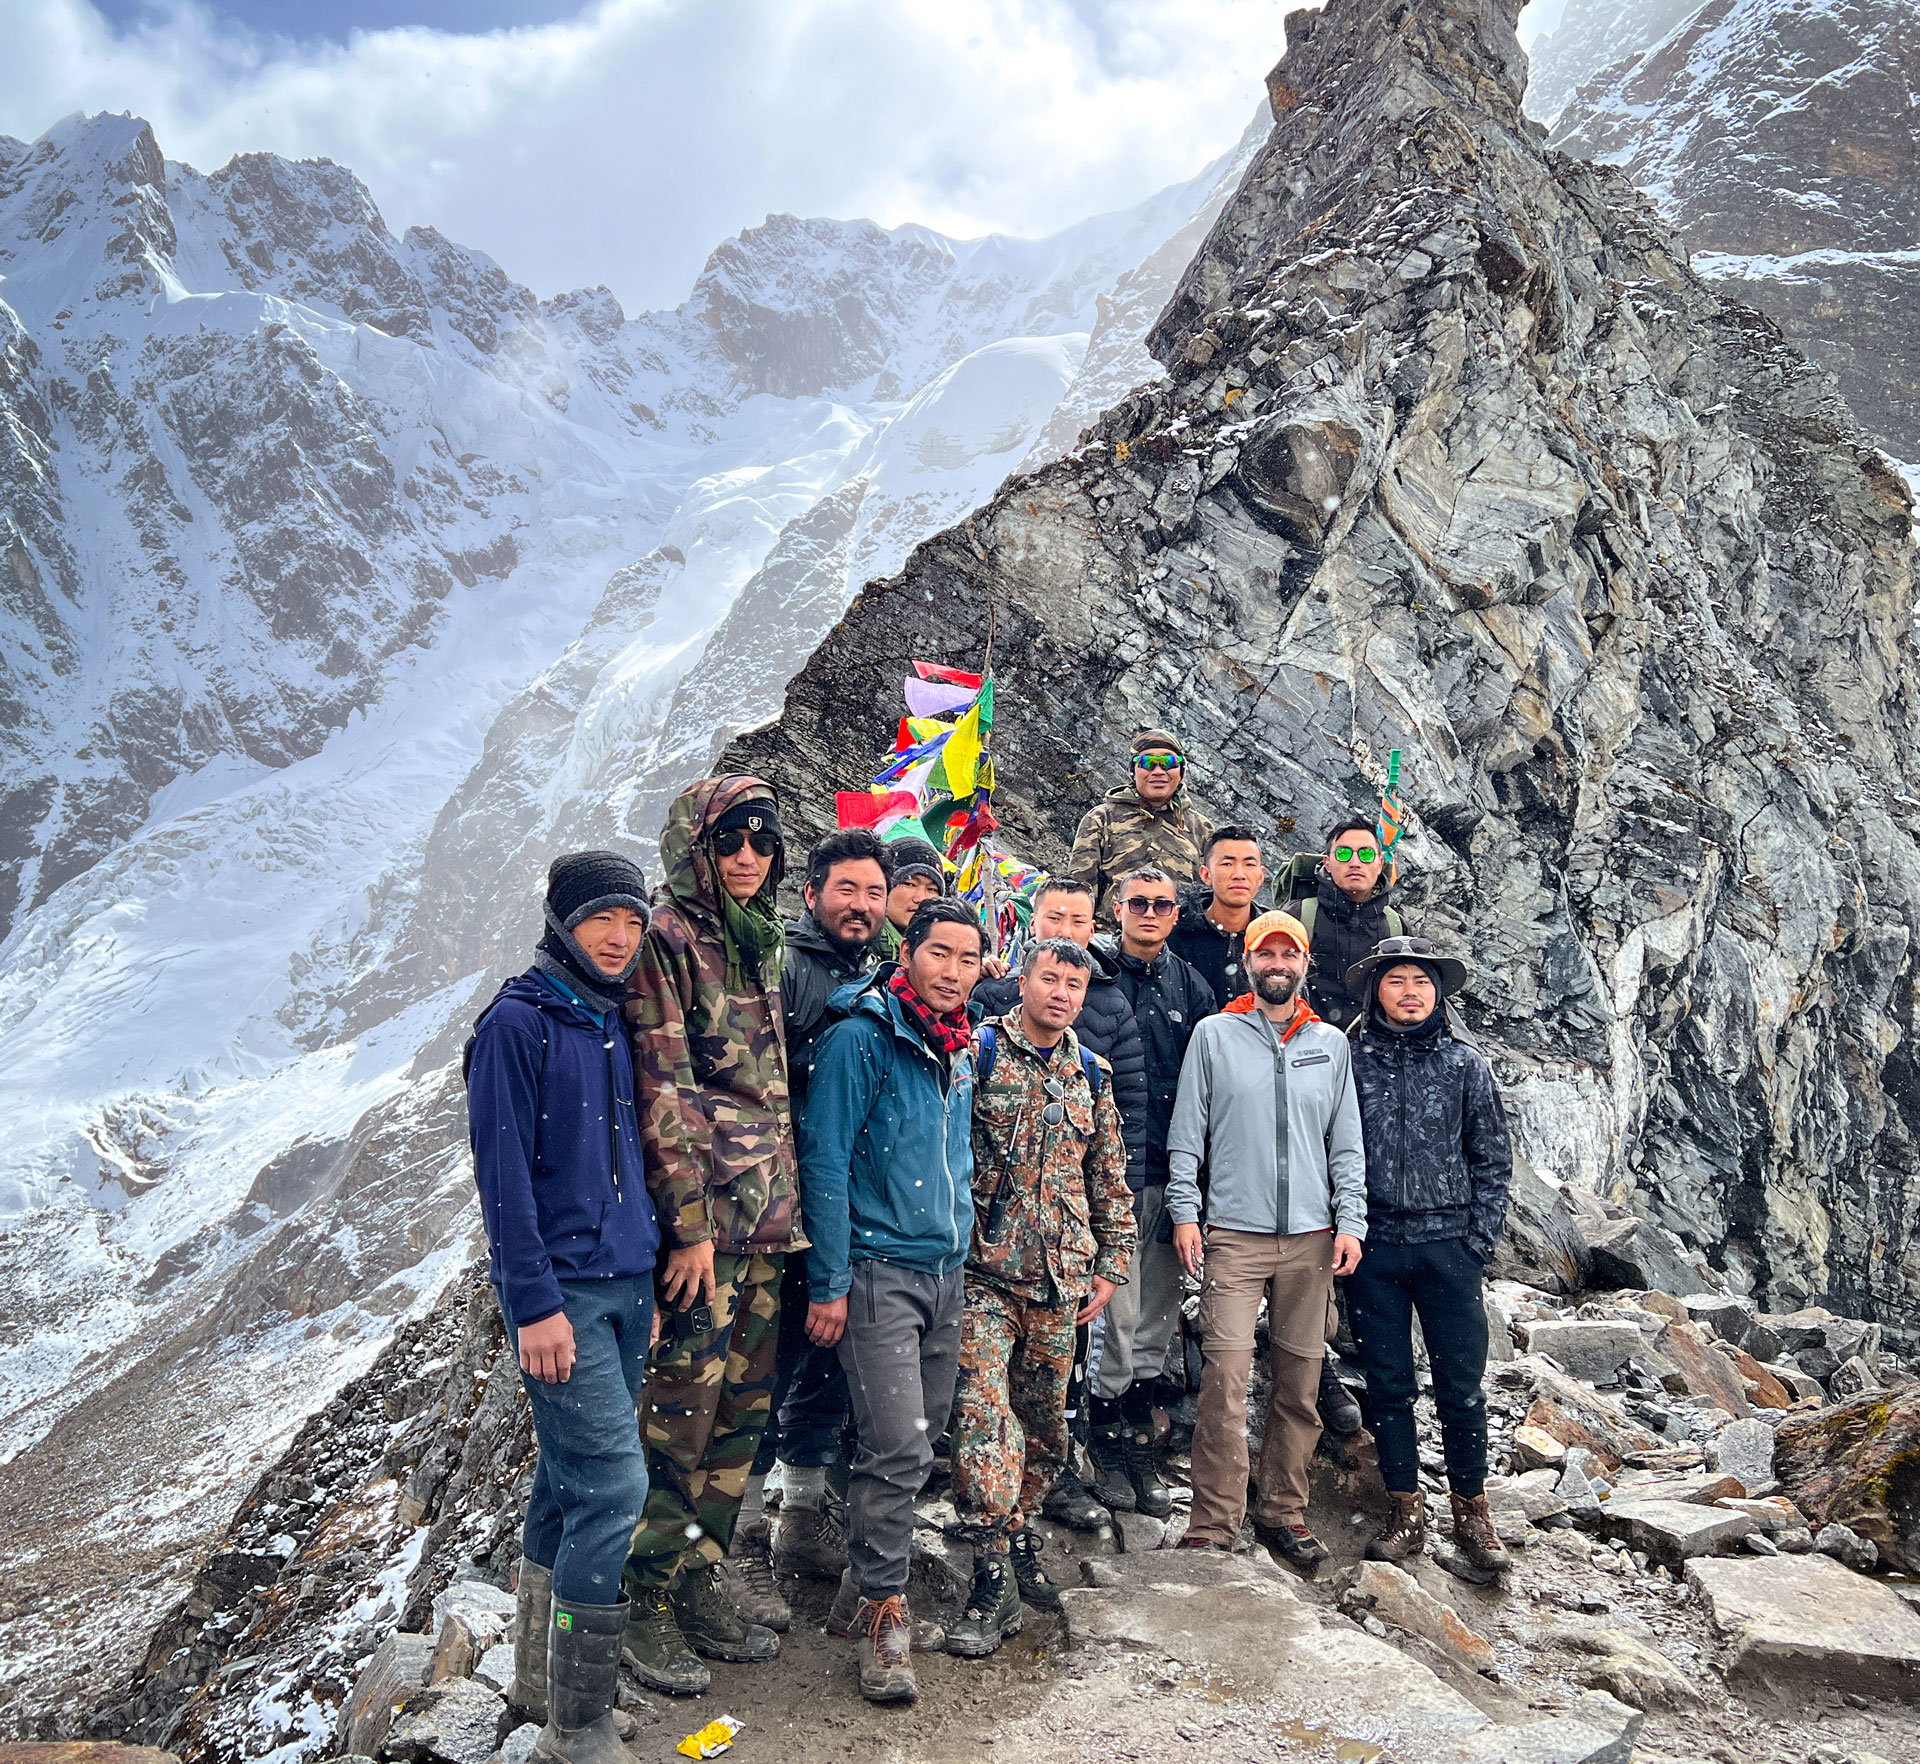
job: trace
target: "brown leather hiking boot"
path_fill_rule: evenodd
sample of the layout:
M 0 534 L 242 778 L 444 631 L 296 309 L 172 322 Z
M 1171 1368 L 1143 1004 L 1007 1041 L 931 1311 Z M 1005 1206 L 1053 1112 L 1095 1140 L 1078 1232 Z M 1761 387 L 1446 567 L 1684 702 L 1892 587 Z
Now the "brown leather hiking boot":
M 1365 1554 L 1368 1559 L 1396 1563 L 1423 1551 L 1427 1533 L 1427 1518 L 1425 1500 L 1423 1494 L 1388 1491 L 1392 1509 L 1385 1526 L 1366 1546 Z
M 1460 1551 L 1474 1567 L 1491 1572 L 1503 1572 L 1511 1566 L 1511 1559 L 1498 1537 L 1487 1497 L 1483 1494 L 1472 1499 L 1453 1493 L 1451 1500 L 1453 1540 Z
M 861 1599 L 854 1617 L 860 1694 L 876 1703 L 913 1702 L 918 1694 L 917 1679 L 911 1664 L 911 1618 L 900 1595 L 896 1594 L 879 1601 Z

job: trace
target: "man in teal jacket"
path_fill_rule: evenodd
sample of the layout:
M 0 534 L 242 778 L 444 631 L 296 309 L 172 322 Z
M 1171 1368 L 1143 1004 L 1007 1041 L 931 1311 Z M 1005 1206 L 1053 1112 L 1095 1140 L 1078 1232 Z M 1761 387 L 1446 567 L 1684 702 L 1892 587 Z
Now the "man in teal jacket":
M 954 900 L 932 899 L 919 906 L 906 930 L 902 965 L 884 965 L 870 980 L 840 988 L 830 1007 L 845 1013 L 816 1043 L 806 1108 L 799 1129 L 802 1206 L 810 1239 L 808 1337 L 821 1346 L 838 1345 L 859 1437 L 849 1479 L 849 1570 L 834 1615 L 846 1617 L 858 1641 L 861 1693 L 876 1702 L 908 1702 L 918 1694 L 909 1656 L 914 1627 L 905 1600 L 914 1505 L 933 1463 L 933 1442 L 946 1425 L 954 1394 L 964 1296 L 963 1269 L 972 1232 L 971 1110 L 975 1067 L 966 1001 L 981 971 L 984 932 L 973 910 Z M 919 1646 L 940 1645 L 923 1633 Z

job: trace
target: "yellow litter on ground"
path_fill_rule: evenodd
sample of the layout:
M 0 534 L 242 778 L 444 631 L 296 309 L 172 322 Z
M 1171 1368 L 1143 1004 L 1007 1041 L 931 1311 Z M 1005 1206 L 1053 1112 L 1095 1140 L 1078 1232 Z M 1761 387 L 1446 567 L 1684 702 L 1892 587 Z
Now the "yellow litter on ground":
M 715 1757 L 728 1751 L 744 1723 L 730 1716 L 721 1716 L 685 1738 L 675 1747 L 677 1752 L 691 1759 L 706 1759 Z

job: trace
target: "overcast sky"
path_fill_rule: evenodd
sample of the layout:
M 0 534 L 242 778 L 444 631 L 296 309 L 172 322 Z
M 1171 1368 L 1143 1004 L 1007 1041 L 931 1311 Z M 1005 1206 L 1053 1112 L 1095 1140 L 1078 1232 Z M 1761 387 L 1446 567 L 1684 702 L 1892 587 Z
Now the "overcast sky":
M 716 242 L 778 210 L 929 225 L 957 235 L 1048 232 L 1190 176 L 1233 143 L 1262 99 L 1262 77 L 1283 48 L 1282 16 L 1301 0 L 592 0 L 0 0 L 0 132 L 30 139 L 69 111 L 129 110 L 151 120 L 166 154 L 210 171 L 241 150 L 334 158 L 362 176 L 394 229 L 421 222 L 488 252 L 541 295 L 604 281 L 632 309 L 678 303 Z M 1565 0 L 1536 0 L 1523 37 L 1550 24 Z

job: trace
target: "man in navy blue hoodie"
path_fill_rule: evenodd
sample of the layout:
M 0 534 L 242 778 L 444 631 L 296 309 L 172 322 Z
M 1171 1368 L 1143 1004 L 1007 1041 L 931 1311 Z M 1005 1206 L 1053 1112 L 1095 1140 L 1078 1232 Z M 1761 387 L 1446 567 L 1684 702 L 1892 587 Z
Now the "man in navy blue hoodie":
M 519 1356 L 540 1448 L 524 1529 L 515 1628 L 514 1706 L 546 1721 L 532 1755 L 553 1764 L 631 1764 L 611 1721 L 627 1607 L 620 1578 L 649 1487 L 636 1410 L 650 1343 L 658 1224 L 644 1177 L 629 1040 L 620 1014 L 647 920 L 646 887 L 640 868 L 612 851 L 562 855 L 549 868 L 545 931 L 530 971 L 506 983 L 476 1026 L 468 1071 L 470 1134 L 490 1251 L 490 1274 Z

